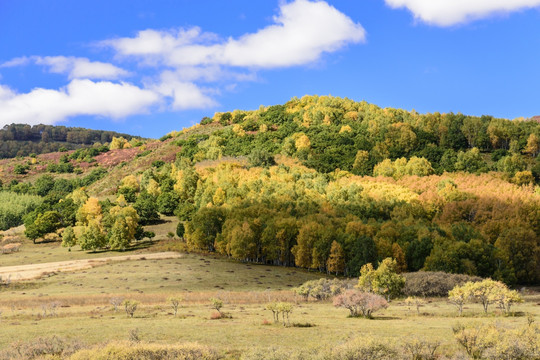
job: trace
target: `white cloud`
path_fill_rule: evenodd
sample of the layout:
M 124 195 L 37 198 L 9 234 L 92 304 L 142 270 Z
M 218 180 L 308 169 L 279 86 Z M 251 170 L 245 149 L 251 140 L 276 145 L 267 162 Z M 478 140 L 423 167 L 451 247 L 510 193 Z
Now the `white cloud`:
M 532 8 L 540 6 L 540 0 L 385 0 L 386 4 L 393 8 L 407 8 L 414 14 L 415 18 L 419 19 L 429 24 L 441 26 L 449 26 L 482 18 L 501 13 L 505 13 Z
M 152 91 L 146 90 L 127 83 L 96 82 L 86 79 L 74 79 L 64 88 L 57 90 L 38 88 L 24 94 L 19 94 L 5 86 L 0 85 L 0 125 L 15 123 L 40 124 L 53 124 L 73 116 L 86 115 L 103 116 L 118 119 L 131 115 L 147 112 L 152 105 L 157 104 L 160 100 L 159 95 Z
M 0 68 L 5 68 L 21 66 L 27 65 L 30 61 L 30 58 L 25 56 L 21 57 L 18 57 L 8 61 L 1 64 L 0 63 Z
M 325 53 L 335 52 L 350 43 L 358 43 L 365 40 L 365 32 L 363 27 L 324 1 L 298 0 L 280 5 L 280 14 L 274 17 L 274 23 L 254 33 L 244 35 L 237 39 L 230 39 L 219 41 L 215 35 L 201 32 L 198 27 L 185 30 L 167 31 L 147 30 L 139 32 L 135 38 L 123 38 L 105 41 L 104 45 L 113 47 L 120 56 L 136 56 L 149 63 L 161 62 L 172 67 L 221 65 L 226 66 L 264 68 L 275 68 L 307 64 L 317 60 Z
M 68 74 L 69 79 L 87 78 L 88 79 L 115 79 L 129 75 L 127 71 L 109 63 L 107 63 L 96 61 L 91 61 L 87 58 L 58 56 L 49 56 L 45 57 L 34 57 L 36 64 L 48 66 L 51 73 Z
M 138 32 L 135 37 L 106 40 L 99 45 L 113 48 L 116 54 L 114 63 L 125 60 L 134 60 L 141 71 L 131 73 L 111 63 L 100 62 L 81 57 L 55 56 L 35 56 L 15 58 L 0 65 L 4 68 L 26 65 L 32 63 L 44 66 L 52 73 L 66 74 L 70 81 L 65 87 L 58 89 L 37 88 L 27 93 L 18 93 L 0 84 L 0 125 L 12 123 L 51 124 L 79 115 L 105 116 L 115 119 L 146 112 L 151 108 L 167 111 L 211 107 L 217 105 L 215 98 L 223 88 L 227 91 L 235 88 L 237 82 L 256 80 L 256 70 L 289 67 L 307 64 L 317 61 L 325 54 L 337 51 L 350 44 L 360 43 L 365 40 L 365 32 L 362 26 L 323 0 L 294 0 L 280 3 L 279 12 L 273 19 L 272 24 L 237 38 L 224 39 L 215 34 L 203 32 L 199 27 L 178 30 L 162 31 L 150 29 Z M 129 75 L 135 77 L 144 87 L 139 87 L 129 83 L 92 80 L 115 80 Z
M 159 84 L 151 85 L 153 90 L 162 95 L 172 99 L 172 105 L 173 110 L 182 110 L 198 108 L 206 108 L 218 105 L 214 100 L 204 93 L 203 89 L 191 82 L 184 81 L 175 73 L 171 71 L 166 71 L 161 74 Z
M 47 66 L 52 73 L 67 74 L 69 79 L 85 78 L 90 79 L 116 79 L 129 75 L 129 72 L 114 65 L 107 63 L 96 61 L 91 61 L 87 58 L 79 57 L 53 56 L 31 56 L 29 57 L 19 57 L 0 64 L 0 67 L 5 68 L 28 65 L 30 63 Z

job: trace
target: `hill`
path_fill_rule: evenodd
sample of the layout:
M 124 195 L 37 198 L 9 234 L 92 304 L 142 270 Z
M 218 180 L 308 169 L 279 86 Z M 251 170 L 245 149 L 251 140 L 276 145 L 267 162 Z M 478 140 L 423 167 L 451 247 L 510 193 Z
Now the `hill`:
M 39 242 L 46 237 L 57 238 L 64 228 L 74 228 L 74 235 L 69 238 L 87 249 L 124 249 L 136 237 L 146 236 L 140 227 L 158 221 L 160 215 L 176 216 L 182 221 L 178 231 L 185 239 L 184 248 L 218 253 L 242 261 L 297 267 L 357 276 L 362 265 L 389 257 L 396 258 L 404 271 L 433 270 L 493 277 L 511 283 L 536 283 L 540 278 L 540 193 L 537 185 L 540 178 L 540 124 L 533 120 L 512 121 L 485 116 L 476 117 L 459 114 L 423 114 L 331 97 L 306 96 L 289 102 L 252 111 L 237 110 L 205 118 L 197 126 L 168 134 L 158 141 L 145 141 L 133 146 L 125 141 L 105 149 L 94 148 L 59 154 L 11 161 L 2 164 L 4 187 L 7 192 L 41 196 L 42 204 L 33 202 L 25 211 L 26 235 Z M 50 171 L 71 167 L 78 170 L 79 176 Z M 26 174 L 11 174 L 11 170 L 22 168 Z
M 0 131 L 0 159 L 7 158 L 13 158 L 19 156 L 28 156 L 31 154 L 40 154 L 56 152 L 61 149 L 70 150 L 91 146 L 96 143 L 107 143 L 112 141 L 113 137 L 123 137 L 130 141 L 133 138 L 140 138 L 126 134 L 122 134 L 111 131 L 96 130 L 81 128 L 75 128 L 62 126 L 40 125 L 11 124 L 3 127 Z

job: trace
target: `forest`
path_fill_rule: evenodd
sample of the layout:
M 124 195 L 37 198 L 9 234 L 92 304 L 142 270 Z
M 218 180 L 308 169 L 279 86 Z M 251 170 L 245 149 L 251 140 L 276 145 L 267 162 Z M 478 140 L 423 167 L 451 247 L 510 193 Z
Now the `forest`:
M 0 159 L 5 158 L 13 158 L 19 156 L 28 156 L 31 154 L 40 154 L 61 151 L 72 150 L 83 147 L 87 147 L 97 143 L 107 143 L 112 141 L 113 137 L 122 137 L 128 140 L 136 137 L 126 134 L 121 134 L 111 131 L 96 130 L 81 128 L 74 128 L 62 126 L 40 125 L 11 124 L 3 127 L 0 131 Z
M 172 148 L 177 158 L 173 161 L 156 160 L 134 173 L 124 173 L 120 180 L 114 180 L 104 173 L 86 183 L 59 184 L 60 179 L 41 178 L 21 189 L 20 183 L 4 184 L 4 190 L 41 196 L 44 200 L 24 218 L 28 238 L 38 239 L 52 232 L 61 233 L 66 247 L 77 243 L 87 250 L 127 248 L 131 240 L 152 235 L 141 232 L 140 226 L 158 221 L 160 215 L 174 215 L 181 219 L 176 233 L 189 250 L 217 253 L 240 261 L 296 267 L 348 276 L 358 276 L 362 266 L 389 258 L 395 259 L 400 271 L 440 271 L 488 277 L 511 284 L 531 284 L 540 281 L 540 124 L 534 119 L 499 119 L 488 116 L 477 117 L 458 114 L 421 114 L 328 96 L 306 96 L 286 103 L 250 111 L 236 110 L 207 117 L 194 127 L 170 133 L 160 139 L 160 146 Z M 92 192 L 92 183 L 101 184 L 108 181 L 115 184 L 106 197 L 97 198 Z M 109 171 L 120 174 L 125 163 Z

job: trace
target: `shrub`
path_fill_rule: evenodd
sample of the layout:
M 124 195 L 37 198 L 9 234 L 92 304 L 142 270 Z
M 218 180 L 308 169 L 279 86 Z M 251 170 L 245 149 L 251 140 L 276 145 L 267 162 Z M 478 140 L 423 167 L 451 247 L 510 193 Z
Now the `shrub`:
M 347 360 L 351 359 L 358 360 L 370 360 L 374 359 L 383 360 L 387 360 L 399 358 L 399 353 L 394 347 L 383 341 L 363 337 L 354 339 L 334 348 L 327 357 L 334 360 Z
M 8 360 L 46 359 L 44 358 L 62 359 L 66 358 L 85 347 L 84 343 L 77 339 L 69 339 L 56 336 L 50 337 L 39 337 L 27 342 L 22 342 L 18 341 L 10 345 L 5 349 L 0 351 L 0 360 Z
M 179 306 L 180 308 L 180 303 L 182 300 L 181 298 L 175 297 L 171 297 L 167 299 L 170 303 L 173 310 L 174 316 L 176 316 L 178 311 Z
M 307 300 L 311 297 L 317 300 L 324 300 L 339 294 L 345 290 L 353 288 L 353 283 L 347 280 L 343 280 L 335 279 L 330 280 L 325 278 L 322 278 L 318 280 L 311 280 L 306 282 L 293 290 L 299 295 L 302 296 Z
M 418 360 L 432 360 L 439 359 L 439 356 L 435 354 L 436 351 L 441 344 L 438 342 L 429 342 L 422 339 L 414 338 L 411 340 L 407 341 L 403 344 L 403 348 L 404 352 L 410 355 L 409 359 Z
M 508 289 L 506 285 L 500 282 L 489 279 L 487 279 L 480 282 L 468 282 L 461 286 L 457 286 L 449 292 L 449 301 L 457 306 L 461 316 L 463 304 L 470 299 L 482 304 L 485 313 L 487 313 L 490 304 L 496 304 L 504 313 L 508 314 L 513 304 L 524 301 L 523 300 L 517 291 Z
M 458 285 L 462 285 L 468 282 L 475 282 L 483 280 L 479 277 L 478 277 L 461 274 L 451 274 L 443 272 L 435 272 L 419 271 L 412 273 L 407 273 L 403 274 L 406 280 L 403 292 L 405 296 L 436 297 L 444 297 L 448 296 L 448 292 Z
M 419 312 L 421 306 L 424 306 L 425 302 L 425 300 L 421 298 L 415 297 L 408 297 L 405 301 L 406 304 L 409 308 L 414 307 L 416 308 L 417 314 L 420 314 L 420 310 Z
M 346 290 L 344 293 L 335 297 L 333 302 L 334 306 L 349 309 L 351 317 L 357 317 L 361 316 L 365 318 L 372 318 L 372 314 L 376 311 L 387 307 L 388 305 L 387 301 L 382 297 L 378 295 L 357 290 Z
M 122 304 L 123 304 L 127 315 L 132 318 L 134 317 L 134 314 L 137 309 L 139 302 L 134 300 L 124 300 Z
M 210 300 L 212 308 L 214 308 L 217 312 L 221 314 L 221 309 L 223 306 L 223 302 L 221 299 L 217 298 L 211 298 L 208 300 Z
M 71 357 L 71 360 L 151 360 L 159 359 L 164 360 L 193 360 L 197 359 L 206 360 L 215 360 L 223 358 L 220 354 L 210 347 L 193 343 L 189 343 L 174 345 L 150 344 L 142 342 L 137 343 L 129 342 L 113 342 L 104 347 L 99 345 L 92 349 L 83 350 L 78 352 Z

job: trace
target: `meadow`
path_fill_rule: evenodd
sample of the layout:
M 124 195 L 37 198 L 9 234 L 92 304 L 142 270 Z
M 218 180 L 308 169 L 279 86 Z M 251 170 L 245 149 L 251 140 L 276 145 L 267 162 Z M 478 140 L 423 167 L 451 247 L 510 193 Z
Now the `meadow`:
M 100 344 L 112 341 L 133 341 L 133 337 L 146 343 L 171 344 L 191 342 L 212 346 L 230 358 L 238 358 L 241 354 L 256 348 L 264 349 L 278 346 L 281 350 L 322 349 L 331 348 L 355 338 L 383 340 L 393 344 L 419 339 L 440 344 L 438 354 L 455 354 L 461 351 L 452 333 L 452 327 L 459 322 L 465 325 L 496 324 L 510 329 L 527 326 L 527 313 L 538 318 L 540 295 L 531 291 L 525 298 L 525 303 L 516 306 L 514 316 L 504 316 L 493 311 L 483 316 L 480 304 L 470 304 L 466 306 L 463 317 L 458 318 L 456 309 L 444 299 L 429 299 L 419 314 L 401 299 L 392 300 L 388 308 L 376 313 L 374 319 L 350 318 L 347 310 L 334 307 L 330 301 L 305 301 L 290 289 L 306 281 L 320 278 L 324 274 L 292 268 L 267 266 L 231 261 L 217 256 L 183 253 L 180 258 L 174 259 L 113 262 L 82 271 L 51 274 L 32 281 L 14 283 L 0 288 L 0 349 L 52 335 L 79 340 L 88 345 Z M 0 257 L 1 263 L 13 256 L 23 258 L 32 251 L 40 249 L 54 255 L 55 260 L 95 255 L 73 248 L 71 252 L 55 243 L 40 245 L 25 244 L 25 251 Z M 271 301 L 287 301 L 294 304 L 290 322 L 302 327 L 272 324 L 272 313 L 264 308 Z M 115 310 L 111 298 L 138 300 L 140 304 L 132 319 L 127 315 L 121 305 Z M 223 312 L 228 316 L 215 320 L 210 301 L 212 297 L 224 300 Z M 167 247 L 167 240 L 163 240 L 139 251 L 149 252 Z M 169 297 L 181 298 L 181 307 L 174 317 Z M 110 256 L 111 252 L 99 254 Z

